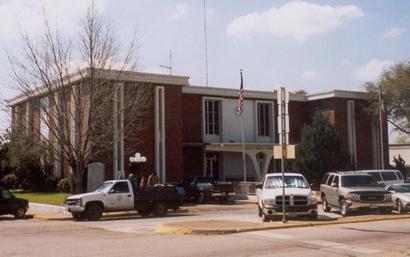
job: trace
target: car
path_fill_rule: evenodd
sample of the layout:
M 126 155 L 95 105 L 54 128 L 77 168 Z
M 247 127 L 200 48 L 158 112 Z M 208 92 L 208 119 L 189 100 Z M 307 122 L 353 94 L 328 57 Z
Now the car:
M 392 184 L 404 183 L 404 179 L 400 171 L 396 170 L 362 170 L 358 171 L 361 172 L 372 175 L 381 186 L 388 186 Z
M 361 210 L 376 210 L 382 213 L 392 213 L 393 205 L 391 193 L 387 191 L 379 185 L 373 176 L 361 172 L 349 171 L 347 172 L 328 172 L 323 178 L 320 187 L 320 193 L 322 201 L 322 207 L 324 212 L 330 212 L 332 207 L 341 211 L 342 216 L 348 216 L 352 211 Z
M 400 183 L 402 184 L 394 184 L 387 187 L 386 186 L 386 190 L 390 192 L 392 194 L 392 198 L 394 205 L 397 209 L 399 213 L 403 213 L 409 211 L 410 209 L 410 184 Z
M 317 219 L 318 217 L 316 196 L 312 191 L 307 181 L 302 174 L 296 173 L 285 173 L 284 177 L 285 183 L 285 212 L 291 216 L 307 216 L 312 219 Z M 260 185 L 257 185 L 257 192 L 256 190 L 258 209 L 258 216 L 262 218 L 263 222 L 269 221 L 276 215 L 283 213 L 282 177 L 282 173 L 270 173 L 265 175 Z
M 25 217 L 25 215 L 29 208 L 29 204 L 27 200 L 26 199 L 16 198 L 8 189 L 0 187 L 0 215 L 6 215 L 10 214 L 15 216 L 15 218 L 20 219 L 26 218 Z

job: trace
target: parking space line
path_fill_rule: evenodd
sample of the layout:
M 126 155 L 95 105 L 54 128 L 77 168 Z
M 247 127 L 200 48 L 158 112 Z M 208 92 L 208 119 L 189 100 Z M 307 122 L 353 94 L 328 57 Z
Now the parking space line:
M 253 232 L 248 232 L 243 234 L 259 236 L 267 238 L 280 239 L 285 240 L 289 240 L 294 238 L 293 236 L 277 233 L 266 231 L 257 231 Z

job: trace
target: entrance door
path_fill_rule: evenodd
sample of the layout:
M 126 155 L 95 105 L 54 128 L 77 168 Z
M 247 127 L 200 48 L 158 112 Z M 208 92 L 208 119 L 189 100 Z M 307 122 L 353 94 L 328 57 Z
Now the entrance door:
M 210 177 L 214 180 L 219 180 L 220 178 L 220 170 L 219 165 L 220 167 L 219 158 L 219 153 L 215 153 L 209 152 L 211 153 L 206 153 L 206 176 Z

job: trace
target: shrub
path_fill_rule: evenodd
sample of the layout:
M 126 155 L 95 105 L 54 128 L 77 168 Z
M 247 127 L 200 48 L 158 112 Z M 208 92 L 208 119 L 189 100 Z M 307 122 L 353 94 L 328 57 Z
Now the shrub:
M 57 185 L 57 190 L 60 192 L 69 193 L 73 192 L 73 183 L 72 179 L 68 178 L 64 178 L 60 179 Z
M 7 174 L 9 175 L 5 175 L 2 179 L 2 184 L 9 188 L 14 188 L 16 186 L 18 178 L 17 180 L 17 177 L 13 174 Z
M 49 177 L 45 178 L 44 183 L 42 186 L 41 191 L 46 192 L 53 192 L 57 190 L 57 180 L 56 178 L 52 176 L 47 176 Z

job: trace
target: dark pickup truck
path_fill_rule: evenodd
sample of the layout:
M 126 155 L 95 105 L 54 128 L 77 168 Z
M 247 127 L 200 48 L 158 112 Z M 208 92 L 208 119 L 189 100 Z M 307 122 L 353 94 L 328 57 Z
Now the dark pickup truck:
M 222 201 L 226 201 L 230 195 L 232 195 L 234 191 L 232 182 L 220 181 L 216 181 L 209 177 L 195 177 L 193 181 L 187 185 L 185 187 L 186 194 L 186 198 L 192 198 L 196 199 L 200 203 L 204 203 L 208 199 L 218 199 Z
M 10 214 L 15 216 L 15 218 L 20 219 L 24 218 L 27 211 L 29 207 L 28 201 L 24 199 L 16 198 L 8 189 L 0 187 L 0 215 L 5 215 Z

